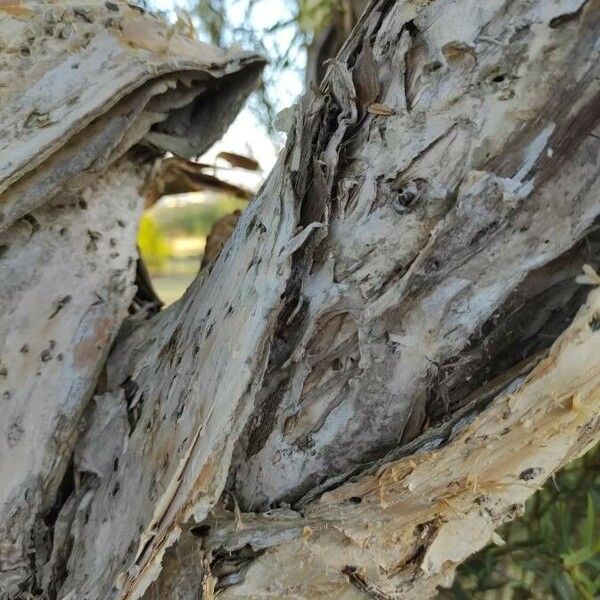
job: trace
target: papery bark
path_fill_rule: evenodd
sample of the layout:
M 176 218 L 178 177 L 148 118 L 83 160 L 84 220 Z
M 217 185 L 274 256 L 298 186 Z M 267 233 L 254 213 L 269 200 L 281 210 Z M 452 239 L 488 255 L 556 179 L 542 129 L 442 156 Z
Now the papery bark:
M 0 442 L 0 597 L 20 597 L 28 591 L 57 587 L 53 570 L 64 573 L 66 564 L 49 566 L 49 553 L 61 524 L 55 520 L 73 482 L 72 457 L 84 410 L 94 390 L 102 391 L 99 383 L 109 349 L 125 318 L 135 290 L 137 225 L 144 205 L 144 182 L 154 160 L 166 150 L 199 155 L 221 135 L 256 82 L 264 62 L 259 57 L 237 51 L 228 53 L 202 44 L 174 30 L 154 16 L 123 3 L 23 2 L 0 5 L 0 130 L 0 385 L 3 412 Z

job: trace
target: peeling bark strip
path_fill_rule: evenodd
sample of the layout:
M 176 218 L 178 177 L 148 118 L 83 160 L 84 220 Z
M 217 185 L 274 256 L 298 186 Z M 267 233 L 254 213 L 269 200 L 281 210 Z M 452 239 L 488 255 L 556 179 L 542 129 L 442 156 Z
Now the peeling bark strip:
M 0 3 L 0 400 L 3 414 L 0 427 L 0 598 L 18 597 L 37 588 L 53 593 L 66 568 L 64 554 L 49 555 L 53 537 L 56 548 L 66 525 L 56 517 L 72 485 L 72 468 L 61 485 L 81 424 L 81 418 L 134 293 L 137 226 L 143 205 L 141 190 L 152 159 L 167 150 L 186 155 L 202 153 L 225 130 L 256 81 L 264 61 L 253 55 L 210 48 L 172 29 L 154 17 L 122 3 L 38 2 Z
M 377 598 L 420 599 L 435 596 L 436 586 L 451 584 L 455 566 L 494 539 L 494 529 L 519 513 L 525 500 L 553 473 L 591 447 L 600 437 L 600 331 L 589 326 L 600 312 L 600 287 L 592 292 L 570 326 L 553 345 L 548 354 L 528 376 L 517 378 L 504 393 L 498 395 L 487 410 L 457 426 L 444 447 L 426 450 L 399 460 L 384 460 L 375 472 L 358 476 L 307 505 L 295 515 L 275 510 L 259 528 L 253 528 L 254 515 L 242 515 L 237 520 L 232 512 L 217 511 L 205 547 L 216 553 L 219 547 L 234 556 L 237 549 L 249 546 L 262 550 L 247 566 L 241 583 L 223 591 L 219 597 L 228 600 L 268 598 Z M 352 593 L 358 587 L 368 594 Z
M 422 598 L 451 576 L 455 565 L 486 542 L 497 525 L 512 516 L 539 483 L 598 439 L 600 292 L 594 291 L 569 325 L 586 296 L 572 281 L 584 263 L 598 264 L 599 103 L 600 0 L 418 2 L 381 0 L 370 5 L 327 74 L 320 91 L 303 98 L 278 164 L 221 253 L 173 307 L 149 319 L 128 320 L 116 340 L 72 459 L 75 489 L 65 485 L 45 523 L 52 533 L 52 547 L 35 539 L 33 590 L 63 599 L 151 598 L 165 589 L 175 598 L 200 588 L 207 599 L 219 588 L 225 598 L 397 597 Z M 13 118 L 6 127 L 15 156 L 2 164 L 6 220 L 15 220 L 3 235 L 28 227 L 33 240 L 61 223 L 35 209 L 48 192 L 84 194 L 94 180 L 106 192 L 140 153 L 128 153 L 99 179 L 95 174 L 136 142 L 189 155 L 213 135 L 204 129 L 218 114 L 225 93 L 225 122 L 256 73 L 258 59 L 230 59 L 214 50 L 215 60 L 192 62 L 188 40 L 116 2 L 124 20 L 115 34 L 98 32 L 91 9 L 73 8 L 69 17 L 95 33 L 79 57 L 113 84 L 113 93 L 79 97 L 71 115 L 57 99 L 54 109 L 27 113 L 22 90 L 51 90 L 52 61 L 33 63 L 30 80 L 2 111 Z M 43 467 L 2 465 L 2 477 L 28 480 L 7 492 L 34 505 L 13 510 L 2 538 L 2 584 L 12 592 L 33 574 L 27 555 L 34 515 L 51 504 L 77 434 L 76 428 L 127 302 L 98 296 L 117 315 L 98 346 L 69 360 L 95 353 L 85 370 L 61 378 L 54 355 L 77 341 L 69 317 L 79 295 L 60 286 L 61 269 L 44 267 L 55 285 L 43 317 L 33 323 L 32 339 L 45 341 L 45 326 L 59 331 L 40 349 L 40 383 L 52 392 L 41 406 L 27 385 L 20 405 L 34 409 L 10 425 L 7 444 L 44 423 Z M 79 251 L 102 253 L 110 222 L 96 227 L 65 242 L 89 298 L 97 279 Z M 114 47 L 127 80 L 106 76 L 101 43 Z M 12 370 L 1 351 L 0 377 L 35 383 L 28 365 Z M 16 247 L 14 261 L 27 266 L 46 246 L 41 239 L 28 249 Z M 18 313 L 3 321 L 6 330 L 37 313 L 17 302 Z M 66 387 L 78 376 L 85 380 L 63 409 Z M 219 88 L 204 89 L 209 74 L 224 77 Z M 202 565 L 189 566 L 189 553 L 202 556 Z M 134 216 L 126 224 L 132 253 Z M 112 267 L 94 262 L 105 279 Z M 57 63 L 72 68 L 68 51 Z M 101 197 L 92 192 L 86 207 Z M 90 161 L 86 148 L 98 149 Z

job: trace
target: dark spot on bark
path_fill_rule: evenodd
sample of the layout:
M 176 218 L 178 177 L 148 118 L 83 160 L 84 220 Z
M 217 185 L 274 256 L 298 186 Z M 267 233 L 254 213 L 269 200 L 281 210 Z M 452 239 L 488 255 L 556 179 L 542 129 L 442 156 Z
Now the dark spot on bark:
M 256 218 L 254 215 L 246 227 L 246 237 L 249 237 L 256 223 Z
M 26 46 L 22 46 L 20 49 L 20 54 L 25 57 L 28 56 L 30 56 L 31 52 L 29 48 Z
M 71 295 L 67 295 L 55 301 L 53 310 L 50 316 L 49 315 L 49 320 L 56 316 L 67 304 L 71 301 L 72 297 Z
M 171 357 L 171 359 L 175 358 L 174 354 L 177 346 L 177 343 L 181 334 L 181 325 L 175 326 L 175 328 L 168 341 L 161 351 L 161 355 L 166 355 Z
M 96 231 L 90 230 L 88 228 L 87 232 L 89 239 L 89 241 L 86 247 L 86 250 L 91 251 L 95 251 L 97 248 L 97 241 L 102 238 L 102 234 Z
M 181 417 L 185 409 L 185 402 L 181 400 L 176 409 L 173 413 L 173 420 L 178 421 Z
M 132 3 L 128 3 L 128 6 L 132 9 L 137 11 L 141 14 L 145 14 L 147 12 L 143 8 L 137 5 Z
M 579 9 L 571 13 L 567 13 L 557 16 L 553 18 L 549 21 L 549 27 L 554 29 L 564 24 L 577 19 L 581 14 L 586 2 L 583 2 Z
M 599 313 L 595 315 L 594 316 L 589 323 L 589 326 L 592 331 L 598 331 L 600 328 L 600 313 Z
M 114 460 L 113 465 L 113 471 L 118 471 L 119 465 L 119 459 L 117 456 Z
M 338 358 L 336 358 L 332 361 L 331 366 L 332 370 L 337 371 L 338 371 L 342 369 L 342 361 Z
M 401 189 L 398 194 L 394 200 L 392 205 L 395 211 L 401 214 L 406 214 L 410 209 L 414 203 L 417 198 L 417 194 L 415 190 L 408 187 L 407 188 Z
M 8 251 L 9 247 L 10 246 L 3 244 L 5 245 L 0 245 L 0 258 Z
M 411 38 L 415 39 L 420 32 L 420 30 L 413 20 L 410 20 L 405 23 L 404 27 L 408 32 Z
M 500 74 L 495 76 L 490 80 L 495 83 L 500 83 L 504 81 L 505 80 L 505 76 L 504 74 Z
M 125 380 L 121 385 L 124 392 L 125 399 L 129 406 L 133 400 L 139 389 L 138 383 L 129 376 Z
M 211 528 L 210 525 L 199 525 L 194 527 L 190 529 L 190 532 L 193 536 L 201 538 L 206 537 L 210 531 Z
M 520 479 L 525 481 L 529 481 L 535 479 L 541 475 L 543 471 L 540 467 L 532 467 L 527 469 L 526 469 L 520 473 L 519 478 Z
M 112 492 L 112 496 L 116 496 L 120 490 L 120 484 L 117 482 L 113 488 Z
M 348 499 L 349 502 L 353 504 L 358 504 L 362 503 L 362 498 L 358 496 L 353 496 Z
M 79 17 L 84 21 L 88 23 L 93 23 L 93 20 L 91 11 L 89 11 L 83 8 L 75 8 L 73 11 L 74 15 Z
M 83 210 L 86 210 L 88 206 L 86 201 L 82 199 L 78 202 L 79 207 Z
M 31 215 L 26 215 L 23 217 L 23 221 L 24 220 L 30 224 L 32 228 L 32 233 L 34 233 L 40 229 L 40 225 L 37 219 Z
M 117 4 L 116 3 L 107 1 L 106 3 L 105 1 L 105 5 L 108 10 L 114 12 L 119 12 L 119 8 Z
M 434 72 L 438 70 L 442 67 L 442 63 L 441 62 L 436 60 L 429 63 L 424 66 L 424 71 L 429 72 Z
M 496 220 L 484 227 L 479 231 L 475 234 L 469 243 L 470 246 L 475 246 L 485 238 L 489 232 L 493 230 L 498 224 Z
M 54 355 L 54 351 L 53 353 L 56 343 L 54 340 L 50 340 L 48 348 L 46 348 L 41 352 L 40 357 L 42 361 L 42 362 L 46 362 L 51 361 Z
M 8 373 L 8 369 L 7 366 L 1 366 L 0 369 L 0 376 L 3 377 L 7 377 Z
M 126 227 L 126 223 L 124 221 L 119 219 L 118 221 L 117 219 L 117 225 L 122 228 L 124 228 Z

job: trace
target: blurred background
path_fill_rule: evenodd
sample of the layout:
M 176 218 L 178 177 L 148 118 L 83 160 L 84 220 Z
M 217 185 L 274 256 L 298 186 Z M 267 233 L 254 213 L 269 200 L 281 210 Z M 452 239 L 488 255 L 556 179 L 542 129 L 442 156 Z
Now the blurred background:
M 234 44 L 259 52 L 270 60 L 261 86 L 251 98 L 222 140 L 198 161 L 203 164 L 203 172 L 214 178 L 209 188 L 191 193 L 165 195 L 144 214 L 139 233 L 139 247 L 158 295 L 167 306 L 179 298 L 200 269 L 218 250 L 235 225 L 236 219 L 273 165 L 285 135 L 279 131 L 277 115 L 292 105 L 307 86 L 318 84 L 323 74 L 323 62 L 335 55 L 366 4 L 364 0 L 147 0 L 146 7 L 163 13 L 171 22 L 188 28 L 192 26 L 203 41 L 225 47 Z M 592 600 L 600 597 L 600 447 L 563 470 L 529 501 L 522 517 L 500 528 L 495 545 L 489 546 L 461 566 L 452 589 L 440 591 L 440 597 L 452 599 L 513 600 L 529 599 Z M 217 222 L 219 230 L 207 249 L 207 238 Z

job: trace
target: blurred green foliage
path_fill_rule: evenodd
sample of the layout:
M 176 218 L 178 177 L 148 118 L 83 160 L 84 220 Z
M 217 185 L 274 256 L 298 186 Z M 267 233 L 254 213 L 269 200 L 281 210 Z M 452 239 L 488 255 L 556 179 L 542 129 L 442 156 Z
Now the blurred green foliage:
M 503 546 L 488 546 L 459 567 L 453 588 L 441 592 L 440 597 L 457 600 L 501 600 L 549 599 L 568 600 L 592 600 L 600 598 L 600 445 L 562 470 L 527 502 L 524 516 L 498 529 L 499 536 L 506 542 Z
M 328 24 L 337 5 L 341 4 L 340 0 L 297 0 L 297 10 L 296 17 L 299 29 L 307 36 L 306 43 L 316 33 L 322 30 Z
M 216 221 L 222 217 L 233 212 L 238 209 L 242 210 L 247 206 L 247 202 L 233 197 L 223 196 L 214 202 L 198 203 L 189 203 L 172 206 L 160 204 L 153 209 L 150 213 L 158 224 L 160 229 L 166 237 L 191 236 L 207 237 Z
M 169 245 L 156 219 L 153 214 L 146 212 L 142 217 L 138 232 L 138 246 L 143 257 L 148 267 L 153 270 L 157 270 L 163 268 L 166 264 L 171 254 Z

